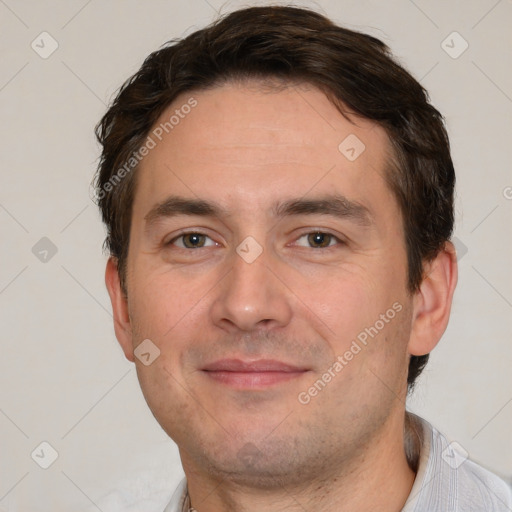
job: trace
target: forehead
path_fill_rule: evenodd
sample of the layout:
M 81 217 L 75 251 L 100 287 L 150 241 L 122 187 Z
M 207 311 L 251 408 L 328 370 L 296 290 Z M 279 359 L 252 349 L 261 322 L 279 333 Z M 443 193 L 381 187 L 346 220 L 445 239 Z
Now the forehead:
M 295 85 L 273 89 L 255 82 L 243 84 L 230 83 L 211 89 L 182 94 L 163 113 L 149 134 L 155 142 L 155 146 L 141 162 L 134 210 L 150 200 L 156 202 L 171 194 L 201 197 L 205 194 L 215 194 L 220 202 L 229 202 L 240 210 L 272 204 L 287 194 L 291 197 L 304 196 L 309 193 L 338 191 L 359 201 L 366 195 L 389 196 L 383 175 L 389 159 L 390 145 L 386 132 L 374 122 L 354 116 L 346 119 L 319 89 L 306 85 Z

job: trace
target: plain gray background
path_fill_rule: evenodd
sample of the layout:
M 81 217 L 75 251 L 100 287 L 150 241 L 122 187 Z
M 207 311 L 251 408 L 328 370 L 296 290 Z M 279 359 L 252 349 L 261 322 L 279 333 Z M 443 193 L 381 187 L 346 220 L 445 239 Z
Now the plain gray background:
M 221 12 L 262 2 L 225 2 L 218 0 L 163 1 L 79 0 L 70 1 L 0 0 L 0 89 L 1 149 L 0 230 L 2 241 L 0 276 L 1 349 L 0 366 L 0 510 L 39 511 L 99 510 L 100 497 L 115 488 L 148 489 L 156 503 L 172 491 L 182 474 L 176 447 L 160 429 L 143 400 L 132 364 L 125 360 L 114 336 L 110 305 L 103 279 L 106 256 L 101 252 L 104 233 L 90 187 L 99 153 L 92 131 L 117 88 L 139 67 L 145 57 L 167 40 L 188 34 L 212 21 Z M 512 90 L 511 53 L 512 4 L 511 0 L 421 1 L 324 1 L 295 3 L 317 8 L 345 27 L 366 31 L 382 39 L 430 93 L 433 102 L 446 117 L 458 179 L 456 243 L 459 250 L 460 276 L 450 325 L 408 405 L 468 451 L 471 457 L 508 479 L 512 480 L 512 344 L 509 336 L 512 331 L 512 210 L 511 139 Z M 47 470 L 39 466 L 50 461 L 52 451 L 40 442 L 48 442 L 59 456 Z

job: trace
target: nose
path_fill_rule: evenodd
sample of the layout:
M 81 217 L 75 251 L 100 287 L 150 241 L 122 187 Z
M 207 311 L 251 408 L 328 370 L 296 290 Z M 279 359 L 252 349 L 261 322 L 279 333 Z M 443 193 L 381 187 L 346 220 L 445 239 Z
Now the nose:
M 271 259 L 264 251 L 255 261 L 248 262 L 236 253 L 233 254 L 233 264 L 231 270 L 219 284 L 216 288 L 217 294 L 211 306 L 211 314 L 214 323 L 229 332 L 241 331 L 268 330 L 287 325 L 291 321 L 292 313 L 290 301 L 291 293 L 279 277 L 279 270 L 277 266 L 272 264 Z

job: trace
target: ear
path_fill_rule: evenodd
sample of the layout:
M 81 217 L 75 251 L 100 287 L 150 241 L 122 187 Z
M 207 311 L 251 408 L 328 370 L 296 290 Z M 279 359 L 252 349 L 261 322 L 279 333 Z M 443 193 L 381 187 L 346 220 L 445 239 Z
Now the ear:
M 118 341 L 122 348 L 127 359 L 133 362 L 134 360 L 131 323 L 129 315 L 127 298 L 124 294 L 121 287 L 117 263 L 116 258 L 110 257 L 107 263 L 105 274 L 105 282 L 111 301 L 113 313 L 115 334 Z
M 454 291 L 457 283 L 458 274 L 456 252 L 452 242 L 446 242 L 444 247 L 433 260 L 425 265 L 424 278 L 419 289 L 415 294 L 413 300 L 413 309 L 411 335 L 408 347 L 409 353 L 416 356 L 428 354 L 435 348 L 446 328 L 448 323 Z

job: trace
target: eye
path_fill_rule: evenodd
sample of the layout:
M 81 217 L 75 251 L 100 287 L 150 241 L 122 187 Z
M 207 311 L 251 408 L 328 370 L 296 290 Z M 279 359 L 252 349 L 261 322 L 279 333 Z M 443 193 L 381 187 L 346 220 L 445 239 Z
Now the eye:
M 180 248 L 185 249 L 195 249 L 210 246 L 216 245 L 216 243 L 208 236 L 198 232 L 191 232 L 187 233 L 183 233 L 177 237 L 169 241 L 166 245 L 174 245 Z
M 323 248 L 330 247 L 339 243 L 343 243 L 339 239 L 332 234 L 318 231 L 319 232 L 312 232 L 301 236 L 297 241 L 299 246 L 306 246 L 302 243 L 299 242 L 304 239 L 305 239 L 307 246 L 313 248 Z

